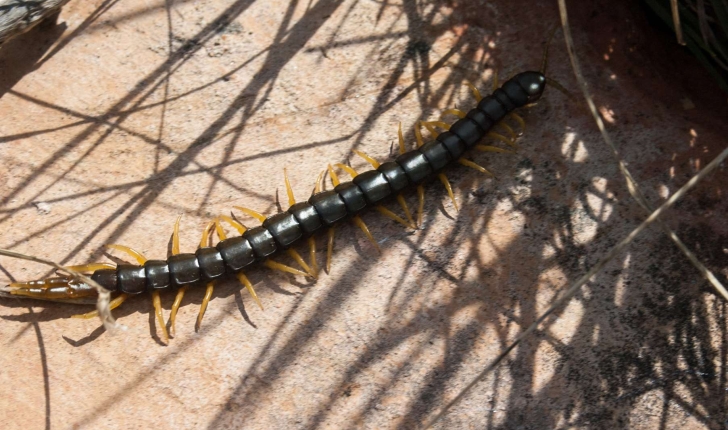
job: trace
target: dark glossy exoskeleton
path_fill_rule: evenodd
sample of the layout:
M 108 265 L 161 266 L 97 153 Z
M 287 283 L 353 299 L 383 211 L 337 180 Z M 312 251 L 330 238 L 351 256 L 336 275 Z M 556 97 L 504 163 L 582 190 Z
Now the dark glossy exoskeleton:
M 228 274 L 234 274 L 285 249 L 325 228 L 330 227 L 410 187 L 429 180 L 476 144 L 500 121 L 510 112 L 538 100 L 545 89 L 546 79 L 541 72 L 529 71 L 518 74 L 506 82 L 491 95 L 485 97 L 461 119 L 454 123 L 447 132 L 441 134 L 433 141 L 397 157 L 395 161 L 383 163 L 378 169 L 360 173 L 353 181 L 341 183 L 333 190 L 316 193 L 306 202 L 294 204 L 288 211 L 269 217 L 261 226 L 250 229 L 241 236 L 225 239 L 213 247 L 199 248 L 195 254 L 181 254 L 170 257 L 167 261 L 149 260 L 143 266 L 120 265 L 115 269 L 96 270 L 91 278 L 111 291 L 133 294 L 213 280 Z

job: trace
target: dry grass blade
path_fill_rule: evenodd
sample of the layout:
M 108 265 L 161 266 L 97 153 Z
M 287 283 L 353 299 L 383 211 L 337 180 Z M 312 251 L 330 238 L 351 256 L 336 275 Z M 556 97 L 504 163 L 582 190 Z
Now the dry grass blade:
M 673 21 L 674 28 L 676 33 L 677 41 L 680 45 L 686 45 L 683 34 L 681 24 L 679 11 L 678 6 L 678 0 L 670 0 L 671 6 L 671 10 Z
M 124 327 L 117 323 L 111 314 L 109 303 L 110 303 L 110 292 L 88 277 L 80 273 L 64 267 L 54 262 L 4 249 L 0 249 L 0 254 L 8 257 L 26 260 L 35 262 L 53 267 L 57 270 L 68 274 L 77 281 L 85 283 L 96 289 L 98 293 L 97 308 L 100 318 L 104 326 L 107 330 L 111 331 Z
M 602 119 L 598 112 L 590 94 L 575 52 L 564 1 L 559 0 L 565 40 L 567 45 L 574 73 L 590 111 L 605 142 L 610 148 L 618 164 L 620 171 L 625 178 L 629 193 L 648 214 L 653 212 L 653 208 L 650 206 L 635 180 L 627 168 L 611 138 L 607 132 Z M 657 223 L 699 271 L 725 300 L 728 300 L 728 291 L 711 271 L 700 262 L 694 254 L 662 220 L 658 220 Z

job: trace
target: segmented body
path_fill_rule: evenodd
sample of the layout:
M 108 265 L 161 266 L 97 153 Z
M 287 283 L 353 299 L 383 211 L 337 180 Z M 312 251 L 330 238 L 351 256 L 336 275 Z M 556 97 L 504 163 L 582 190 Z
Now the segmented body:
M 432 179 L 443 169 L 457 160 L 476 145 L 490 130 L 510 112 L 537 100 L 545 88 L 546 78 L 541 72 L 522 72 L 506 82 L 490 96 L 485 97 L 462 118 L 453 124 L 448 131 L 438 135 L 436 139 L 418 148 L 402 154 L 393 161 L 383 163 L 376 169 L 358 174 L 352 181 L 340 183 L 333 190 L 316 193 L 308 201 L 295 204 L 286 211 L 267 218 L 261 226 L 249 229 L 240 236 L 224 239 L 214 247 L 201 247 L 194 254 L 184 253 L 170 256 L 167 260 L 148 260 L 142 265 L 121 264 L 114 269 L 95 270 L 91 278 L 109 290 L 133 295 L 139 293 L 208 282 L 240 272 L 281 252 L 309 237 L 334 226 L 351 217 L 398 194 L 404 190 Z

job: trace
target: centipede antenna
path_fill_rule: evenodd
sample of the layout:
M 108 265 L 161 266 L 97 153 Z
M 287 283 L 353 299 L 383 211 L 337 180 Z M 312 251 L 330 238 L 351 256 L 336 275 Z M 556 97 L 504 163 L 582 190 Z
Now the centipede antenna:
M 169 335 L 166 326 L 164 322 L 159 291 L 152 291 L 153 310 L 156 316 L 157 323 L 162 333 L 162 338 L 166 345 L 169 343 Z
M 274 270 L 278 270 L 283 272 L 301 276 L 306 277 L 312 276 L 307 273 L 278 262 L 268 259 L 262 264 L 269 268 Z
M 367 226 L 361 218 L 357 215 L 352 218 L 353 222 L 362 230 L 369 240 L 372 243 L 379 253 L 381 253 L 381 249 L 371 233 Z
M 375 211 L 376 210 L 386 217 L 390 219 L 399 223 L 407 228 L 417 229 L 413 222 L 409 223 L 385 207 L 380 205 L 375 207 Z
M 352 151 L 372 165 L 374 169 L 378 169 L 380 165 L 380 163 L 375 159 L 362 151 L 356 150 Z
M 416 225 L 414 221 L 408 206 L 402 194 L 398 194 L 396 198 L 396 199 L 402 208 L 405 213 L 405 215 L 411 226 L 416 229 Z
M 116 266 L 110 263 L 89 263 L 89 264 L 69 266 L 63 267 L 67 270 L 83 273 L 88 273 L 103 269 L 114 269 Z
M 542 63 L 541 67 L 540 72 L 545 75 L 547 69 L 548 63 L 549 48 L 552 40 L 555 34 L 559 27 L 559 24 L 556 24 L 550 32 L 550 34 L 545 44 L 543 54 Z
M 489 132 L 486 134 L 486 138 L 487 137 L 498 140 L 505 143 L 510 146 L 517 150 L 519 149 L 518 145 L 516 143 L 502 135 L 498 133 L 494 132 Z
M 326 272 L 330 274 L 332 256 L 334 241 L 335 231 L 335 227 L 332 226 L 327 233 L 327 245 L 326 268 Z
M 448 179 L 445 174 L 441 173 L 437 175 L 441 182 L 445 187 L 452 202 L 454 206 L 456 211 L 460 211 L 459 210 L 452 188 L 452 187 Z
M 263 306 L 254 289 L 252 284 L 242 271 L 236 274 L 236 276 L 241 283 L 245 286 L 248 291 L 260 308 L 262 310 L 264 310 Z
M 470 160 L 463 158 L 461 158 L 456 161 L 460 164 L 471 168 L 472 168 L 492 177 L 496 176 L 483 167 Z
M 468 81 L 463 82 L 469 87 L 474 97 L 478 103 L 482 100 L 482 96 L 480 92 L 477 87 L 476 87 L 471 83 Z
M 423 223 L 423 217 L 425 198 L 424 188 L 422 185 L 418 185 L 417 189 L 418 203 L 419 201 L 417 216 L 417 225 L 422 227 Z
M 453 108 L 443 111 L 440 117 L 441 119 L 448 115 L 454 115 L 461 119 L 466 117 L 467 114 L 463 111 L 458 109 Z
M 341 163 L 336 163 L 335 166 L 345 171 L 353 178 L 354 178 L 359 174 L 352 167 L 345 165 Z
M 318 272 L 319 272 L 316 255 L 316 242 L 314 236 L 308 238 L 310 261 L 311 267 L 315 276 L 314 275 L 314 279 L 317 279 Z
M 546 76 L 546 81 L 548 85 L 552 86 L 556 89 L 561 92 L 569 98 L 570 100 L 575 101 L 576 99 L 570 92 L 557 81 L 551 78 L 547 77 Z
M 514 119 L 519 125 L 521 129 L 520 133 L 518 134 L 520 135 L 524 134 L 526 129 L 526 123 L 524 119 L 521 116 L 514 112 L 512 112 L 507 116 L 510 118 Z
M 290 247 L 287 251 L 290 257 L 300 265 L 308 275 L 314 279 L 317 279 L 317 275 L 297 251 Z
M 284 179 L 288 198 L 289 206 L 289 207 L 294 205 L 296 203 L 294 194 L 287 174 L 287 170 L 288 169 L 284 168 Z
M 475 149 L 482 152 L 493 152 L 500 153 L 513 154 L 517 154 L 513 151 L 493 146 L 486 145 L 482 145 L 478 144 L 480 145 L 475 145 L 474 149 Z
M 399 151 L 400 155 L 405 153 L 406 152 L 406 148 L 402 130 L 402 126 L 401 122 L 399 122 L 398 131 L 398 135 Z
M 104 246 L 110 249 L 114 249 L 123 252 L 127 254 L 136 260 L 140 265 L 144 265 L 147 259 L 142 253 L 131 248 L 123 245 L 112 244 L 108 244 Z
M 113 310 L 122 304 L 129 296 L 129 295 L 125 293 L 121 293 L 115 298 L 109 302 L 109 310 Z M 98 317 L 99 315 L 97 310 L 95 310 L 90 312 L 83 314 L 72 315 L 71 318 L 84 319 L 90 319 Z
M 420 130 L 423 125 L 422 121 L 418 121 L 415 126 L 414 128 L 414 132 L 416 139 L 416 143 L 418 148 L 424 145 L 424 141 Z
M 169 327 L 171 336 L 174 337 L 176 334 L 176 328 L 175 330 L 176 322 L 176 318 L 178 311 L 188 287 L 187 286 L 183 286 L 178 289 L 173 303 L 171 308 L 169 321 L 168 322 Z
M 172 239 L 172 247 L 171 254 L 176 255 L 180 253 L 179 229 L 180 222 L 183 215 L 179 215 L 174 225 Z
M 198 314 L 195 326 L 195 332 L 199 331 L 201 324 L 207 308 L 209 302 L 212 296 L 214 289 L 214 282 L 209 282 L 206 286 L 205 294 L 202 301 Z
M 266 220 L 266 217 L 260 213 L 249 208 L 237 206 L 233 206 L 233 208 L 241 211 L 256 219 L 262 223 Z
M 330 164 L 328 166 L 328 171 L 332 184 L 334 187 L 339 185 L 340 183 L 339 179 L 337 175 Z

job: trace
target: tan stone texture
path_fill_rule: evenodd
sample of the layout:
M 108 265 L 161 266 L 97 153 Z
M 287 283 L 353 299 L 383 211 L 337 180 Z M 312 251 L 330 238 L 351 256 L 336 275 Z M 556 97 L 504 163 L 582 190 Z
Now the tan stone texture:
M 182 214 L 182 249 L 195 250 L 204 223 L 240 204 L 270 215 L 287 207 L 282 168 L 287 167 L 297 198 L 307 198 L 320 171 L 329 163 L 349 162 L 357 170 L 369 167 L 351 152 L 357 148 L 383 161 L 395 153 L 399 121 L 411 146 L 415 121 L 436 118 L 446 108 L 470 109 L 474 104 L 466 80 L 489 93 L 495 71 L 504 77 L 539 66 L 546 34 L 559 21 L 555 2 L 469 1 L 86 1 L 70 0 L 55 23 L 44 24 L 0 47 L 0 246 L 70 265 L 110 260 L 102 245 L 116 243 L 132 246 L 151 258 L 165 258 L 174 219 Z M 498 179 L 458 166 L 448 171 L 461 210 L 457 212 L 439 183 L 428 184 L 423 229 L 411 232 L 373 212 L 363 216 L 382 248 L 381 256 L 353 225 L 338 227 L 332 271 L 315 282 L 258 268 L 248 272 L 266 309 L 262 312 L 235 281 L 218 284 L 199 333 L 193 330 L 204 288 L 188 292 L 178 318 L 176 338 L 162 346 L 147 294 L 134 297 L 114 312 L 127 331 L 107 334 L 97 321 L 68 318 L 93 307 L 17 299 L 0 299 L 0 421 L 5 429 L 66 428 L 296 428 L 418 428 L 462 389 L 569 286 L 647 215 L 630 198 L 615 162 L 585 109 L 551 88 L 537 105 L 521 111 L 528 124 L 517 155 L 474 154 Z M 468 394 L 435 428 L 568 428 L 723 428 L 726 424 L 726 305 L 664 234 L 651 227 Z M 631 2 L 592 1 L 570 2 L 576 48 L 598 105 L 623 156 L 653 206 L 659 205 L 727 145 L 726 96 L 701 68 Z M 667 214 L 666 221 L 724 283 L 728 274 L 728 232 L 725 164 Z M 548 74 L 578 94 L 561 33 L 556 33 Z M 50 275 L 46 267 L 2 257 L 2 284 Z M 175 294 L 162 294 L 166 317 Z M 326 241 L 318 239 L 320 265 Z

